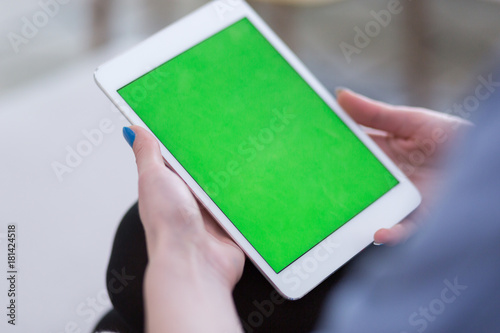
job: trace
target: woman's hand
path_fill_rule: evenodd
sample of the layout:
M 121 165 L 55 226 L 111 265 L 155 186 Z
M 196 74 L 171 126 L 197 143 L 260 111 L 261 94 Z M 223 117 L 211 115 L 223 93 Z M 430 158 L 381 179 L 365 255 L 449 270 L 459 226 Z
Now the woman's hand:
M 148 332 L 237 332 L 242 331 L 232 298 L 232 290 L 242 273 L 244 262 L 244 254 L 205 210 L 201 208 L 183 181 L 165 166 L 156 139 L 145 130 L 137 126 L 123 129 L 125 136 L 133 146 L 139 173 L 139 210 L 146 234 L 149 263 L 146 271 L 145 286 L 146 327 Z M 370 134 L 375 141 L 388 155 L 411 179 L 427 199 L 427 192 L 437 173 L 437 161 L 442 154 L 443 148 L 459 129 L 470 126 L 468 122 L 427 110 L 403 107 L 396 107 L 370 100 L 347 90 L 338 91 L 338 103 L 360 124 L 379 131 Z M 410 217 L 393 228 L 380 230 L 374 235 L 375 242 L 392 244 L 404 240 L 411 232 L 413 225 Z
M 347 113 L 358 123 L 368 128 L 367 131 L 377 144 L 410 179 L 420 191 L 423 197 L 423 202 L 420 207 L 403 221 L 390 229 L 380 229 L 374 236 L 374 243 L 396 244 L 406 239 L 415 228 L 416 217 L 427 210 L 427 203 L 431 201 L 432 187 L 437 179 L 439 162 L 448 143 L 453 141 L 454 136 L 463 129 L 470 127 L 471 123 L 456 117 L 420 108 L 394 106 L 372 100 L 345 89 L 338 89 L 337 94 L 337 101 Z
M 133 145 L 139 173 L 139 212 L 145 229 L 149 262 L 146 272 L 145 287 L 146 326 L 148 332 L 237 332 L 241 330 L 232 299 L 232 290 L 242 273 L 245 258 L 243 253 L 205 210 L 201 208 L 183 181 L 170 170 L 166 168 L 156 139 L 144 129 L 137 126 L 124 129 L 124 134 Z

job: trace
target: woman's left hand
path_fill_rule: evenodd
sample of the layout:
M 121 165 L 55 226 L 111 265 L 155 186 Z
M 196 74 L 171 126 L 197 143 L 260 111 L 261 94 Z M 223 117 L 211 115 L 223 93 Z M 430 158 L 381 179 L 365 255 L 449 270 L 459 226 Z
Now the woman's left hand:
M 179 177 L 165 166 L 157 141 L 153 136 L 141 127 L 135 126 L 123 131 L 132 130 L 135 134 L 133 141 L 133 148 L 137 163 L 139 176 L 139 212 L 145 229 L 149 261 L 145 278 L 146 325 L 149 332 L 237 332 L 241 329 L 232 298 L 232 290 L 242 274 L 245 258 L 243 253 L 207 212 L 201 208 L 186 185 Z M 134 135 L 128 131 L 129 137 Z

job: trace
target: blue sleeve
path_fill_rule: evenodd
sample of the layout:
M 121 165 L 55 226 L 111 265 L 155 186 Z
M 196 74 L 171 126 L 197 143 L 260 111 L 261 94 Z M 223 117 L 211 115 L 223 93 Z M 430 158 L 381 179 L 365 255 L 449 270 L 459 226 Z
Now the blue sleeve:
M 357 333 L 422 332 L 500 332 L 500 86 L 494 79 L 500 79 L 500 72 L 495 75 L 484 76 L 485 80 L 492 80 L 490 95 L 483 103 L 475 127 L 456 149 L 456 155 L 448 166 L 445 185 L 439 202 L 418 233 L 407 242 L 397 247 L 372 251 L 331 295 L 331 300 L 327 303 L 318 332 Z

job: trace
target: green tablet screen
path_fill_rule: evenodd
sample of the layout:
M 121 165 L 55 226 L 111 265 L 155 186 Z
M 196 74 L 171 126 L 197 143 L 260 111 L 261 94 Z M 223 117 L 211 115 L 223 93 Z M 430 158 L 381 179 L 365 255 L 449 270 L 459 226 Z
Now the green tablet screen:
M 398 181 L 364 145 L 249 20 L 244 18 L 130 83 L 118 91 L 123 98 L 229 219 L 270 266 L 278 273 L 397 185 Z

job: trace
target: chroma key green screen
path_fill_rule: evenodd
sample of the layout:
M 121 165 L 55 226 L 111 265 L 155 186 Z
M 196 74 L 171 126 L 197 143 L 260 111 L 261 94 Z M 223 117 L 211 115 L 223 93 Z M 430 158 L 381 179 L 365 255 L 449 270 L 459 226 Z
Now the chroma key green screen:
M 397 180 L 362 143 L 319 96 L 289 64 L 247 18 L 237 22 L 125 86 L 118 91 L 123 98 L 246 238 L 277 274 L 398 184 Z

